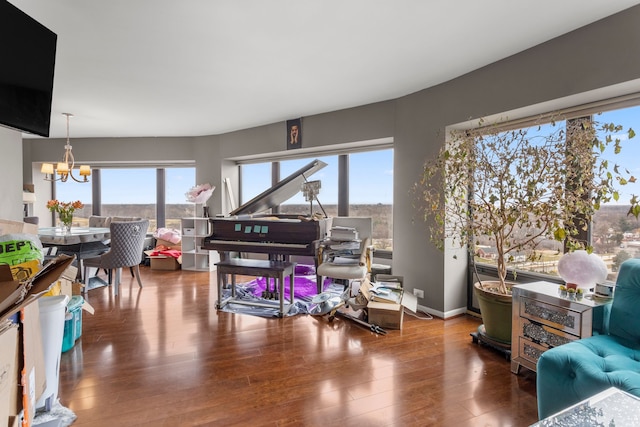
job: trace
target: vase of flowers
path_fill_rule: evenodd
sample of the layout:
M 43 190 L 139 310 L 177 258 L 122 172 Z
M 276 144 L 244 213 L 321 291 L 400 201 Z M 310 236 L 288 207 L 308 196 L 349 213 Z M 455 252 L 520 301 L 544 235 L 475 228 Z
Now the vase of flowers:
M 85 205 L 79 200 L 72 202 L 61 202 L 56 199 L 47 201 L 47 208 L 52 212 L 57 212 L 62 226 L 65 233 L 69 233 L 70 231 L 73 219 L 73 214 L 76 209 L 82 209 Z
M 200 184 L 193 187 L 186 193 L 185 192 L 186 200 L 189 202 L 197 204 L 205 204 L 211 196 L 216 187 L 208 183 L 205 184 Z M 203 217 L 208 217 L 209 213 L 208 206 L 204 205 L 203 208 Z

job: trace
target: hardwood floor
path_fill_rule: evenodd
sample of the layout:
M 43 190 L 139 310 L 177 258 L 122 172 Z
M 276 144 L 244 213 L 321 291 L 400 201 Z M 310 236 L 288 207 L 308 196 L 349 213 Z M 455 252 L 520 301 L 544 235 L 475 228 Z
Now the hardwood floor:
M 378 335 L 345 319 L 337 318 L 330 324 L 326 318 L 300 315 L 277 320 L 215 311 L 216 298 L 215 275 L 205 272 L 157 271 L 142 267 L 144 288 L 140 289 L 134 279 L 124 273 L 119 297 L 114 297 L 111 288 L 91 290 L 87 299 L 96 309 L 95 315 L 83 314 L 83 333 L 73 349 L 62 355 L 59 394 L 61 403 L 74 411 L 78 417 L 74 426 L 369 426 L 526 426 L 537 421 L 535 375 L 525 370 L 518 376 L 511 374 L 509 362 L 494 350 L 473 343 L 469 335 L 480 323 L 474 317 L 464 316 L 449 320 L 419 320 L 406 315 L 403 331 L 391 331 L 385 336 Z

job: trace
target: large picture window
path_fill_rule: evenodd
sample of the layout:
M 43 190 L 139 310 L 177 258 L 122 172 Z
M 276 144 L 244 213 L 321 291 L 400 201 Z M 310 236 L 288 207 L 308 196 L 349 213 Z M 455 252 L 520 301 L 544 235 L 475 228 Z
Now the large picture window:
M 619 265 L 628 258 L 640 257 L 640 221 L 633 216 L 628 214 L 630 198 L 634 195 L 640 196 L 640 184 L 631 182 L 624 185 L 617 184 L 618 200 L 611 200 L 601 206 L 596 212 L 584 237 L 595 253 L 604 260 L 608 270 L 608 281 L 616 281 Z M 594 112 L 593 121 L 600 123 L 614 123 L 622 126 L 623 130 L 617 137 L 622 137 L 622 155 L 615 155 L 613 143 L 601 156 L 608 161 L 611 168 L 615 167 L 637 177 L 640 172 L 636 162 L 640 155 L 640 142 L 623 140 L 629 128 L 640 129 L 640 105 L 626 108 L 613 109 L 600 114 Z M 539 275 L 558 278 L 557 265 L 564 249 L 560 242 L 548 238 L 540 243 L 534 256 L 530 253 L 509 253 L 508 268 L 516 272 L 516 276 Z M 477 236 L 480 246 L 474 260 L 481 266 L 491 266 L 496 264 L 495 255 L 495 248 L 483 243 L 489 241 L 485 236 Z M 555 123 L 555 126 L 541 126 L 538 131 L 542 137 L 547 132 L 557 131 L 558 126 L 566 126 L 566 123 Z M 519 230 L 524 234 L 532 230 Z M 601 133 L 600 139 L 606 137 Z
M 131 217 L 141 217 L 150 220 L 149 233 L 161 226 L 180 230 L 180 218 L 196 216 L 195 205 L 186 201 L 185 193 L 195 185 L 195 167 L 141 168 L 102 168 L 91 178 L 99 183 L 97 197 L 93 193 L 94 184 L 70 182 L 55 182 L 55 197 L 63 202 L 81 200 L 86 206 L 82 209 L 74 212 L 74 226 L 88 226 L 88 218 L 94 213 L 104 216 Z M 164 205 L 158 205 L 157 197 L 159 193 L 164 201 Z M 99 206 L 93 207 L 93 200 L 100 200 Z M 165 178 L 161 180 L 157 179 L 159 175 Z M 157 222 L 160 216 L 163 223 Z

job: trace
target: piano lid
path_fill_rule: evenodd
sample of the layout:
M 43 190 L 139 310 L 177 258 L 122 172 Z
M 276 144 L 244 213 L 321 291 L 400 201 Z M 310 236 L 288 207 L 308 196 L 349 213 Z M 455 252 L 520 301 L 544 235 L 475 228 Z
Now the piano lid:
M 263 212 L 281 204 L 297 194 L 301 189 L 302 184 L 307 181 L 307 178 L 328 164 L 316 159 L 280 181 L 275 185 L 252 199 L 231 212 L 230 215 L 246 215 Z

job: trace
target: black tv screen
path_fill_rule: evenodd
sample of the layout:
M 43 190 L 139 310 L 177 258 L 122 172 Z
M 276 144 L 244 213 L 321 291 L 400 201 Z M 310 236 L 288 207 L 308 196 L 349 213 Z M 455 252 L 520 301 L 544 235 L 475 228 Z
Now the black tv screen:
M 0 1 L 0 124 L 19 130 L 47 137 L 49 136 L 57 35 L 5 0 Z

